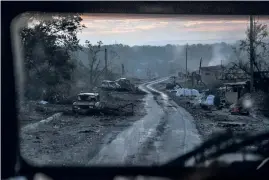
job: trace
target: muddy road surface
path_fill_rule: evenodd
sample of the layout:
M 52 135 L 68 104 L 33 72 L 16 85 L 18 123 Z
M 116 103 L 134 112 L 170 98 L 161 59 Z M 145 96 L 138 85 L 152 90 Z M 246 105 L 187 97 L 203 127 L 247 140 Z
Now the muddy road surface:
M 158 91 L 152 87 L 152 85 L 160 82 L 166 80 L 166 78 L 144 84 L 140 86 L 140 89 L 147 92 L 148 94 L 145 99 L 146 104 L 145 108 L 148 114 L 136 122 L 129 128 L 122 132 L 109 144 L 103 147 L 94 158 L 89 161 L 89 164 L 110 164 L 147 165 L 164 163 L 193 149 L 196 145 L 200 143 L 200 139 L 191 115 L 186 111 L 171 100 L 163 93 Z
M 104 164 L 113 165 L 147 165 L 164 163 L 191 150 L 201 142 L 192 117 L 189 113 L 171 100 L 168 96 L 151 86 L 167 79 L 163 78 L 152 82 L 140 85 L 140 89 L 148 93 L 145 97 L 141 95 L 136 97 L 137 99 L 141 98 L 141 103 L 134 116 L 119 117 L 115 116 L 81 116 L 78 118 L 71 116 L 61 116 L 58 120 L 53 120 L 48 123 L 42 124 L 33 129 L 21 132 L 21 152 L 24 158 L 31 163 L 42 165 L 47 164 L 62 165 L 100 165 Z

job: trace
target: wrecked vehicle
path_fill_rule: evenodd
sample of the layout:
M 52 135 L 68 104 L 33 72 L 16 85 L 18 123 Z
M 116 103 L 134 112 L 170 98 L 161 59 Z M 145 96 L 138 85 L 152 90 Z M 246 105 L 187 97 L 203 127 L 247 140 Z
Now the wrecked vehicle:
M 72 109 L 73 113 L 77 114 L 80 113 L 86 113 L 100 110 L 101 108 L 102 110 L 102 103 L 100 101 L 100 95 L 97 93 L 79 93 L 77 97 L 77 101 L 74 102 L 72 106 Z
M 121 88 L 121 86 L 116 82 L 115 81 L 103 80 L 101 84 L 101 88 L 108 90 L 116 90 Z
M 135 90 L 135 86 L 130 82 L 131 81 L 125 78 L 121 78 L 115 81 L 115 82 L 120 85 L 120 90 L 124 90 L 129 91 Z

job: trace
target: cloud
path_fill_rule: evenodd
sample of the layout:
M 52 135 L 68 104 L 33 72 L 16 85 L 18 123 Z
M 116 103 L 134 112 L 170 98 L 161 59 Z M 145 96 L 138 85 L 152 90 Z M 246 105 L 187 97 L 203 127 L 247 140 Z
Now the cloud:
M 82 16 L 83 22 L 88 27 L 84 29 L 79 37 L 83 39 L 101 40 L 105 42 L 123 42 L 129 44 L 144 43 L 158 40 L 162 41 L 167 40 L 172 40 L 176 37 L 182 37 L 185 43 L 194 39 L 196 41 L 207 41 L 212 38 L 223 39 L 231 39 L 231 38 L 237 40 L 244 37 L 246 28 L 248 27 L 249 17 L 247 16 L 191 16 L 159 15 L 124 15 L 120 14 L 116 15 L 106 14 L 95 14 Z M 259 18 L 259 22 L 261 22 L 269 24 L 269 18 L 264 16 Z
M 239 24 L 232 22 L 227 22 L 225 23 L 207 23 L 193 24 L 186 27 L 185 29 L 189 32 L 225 32 L 240 31 L 244 32 L 245 31 L 247 27 L 247 23 L 239 23 Z
M 111 34 L 115 34 L 128 33 L 135 32 L 135 30 L 127 30 L 121 29 L 123 30 L 115 29 L 111 29 L 111 30 L 95 31 L 85 31 L 81 34 L 88 35 L 98 35 Z
M 135 18 L 127 19 L 124 16 L 123 19 L 119 19 L 119 17 L 98 16 L 94 17 L 87 17 L 83 17 L 84 21 L 83 22 L 87 28 L 83 30 L 83 33 L 88 34 L 105 34 L 126 33 L 141 32 L 141 31 L 157 29 L 162 30 L 166 28 L 176 28 L 181 31 L 195 32 L 199 32 L 210 31 L 208 32 L 217 31 L 232 31 L 246 28 L 247 20 L 230 20 L 232 21 L 224 20 L 198 20 L 194 21 L 194 20 L 187 21 L 186 18 L 182 21 L 176 21 L 172 18 L 165 17 L 160 20 L 159 18 Z
M 213 25 L 211 24 L 216 25 L 221 24 L 225 25 L 230 24 L 247 24 L 248 22 L 249 21 L 239 20 L 235 20 L 229 21 L 219 20 L 215 21 L 217 20 L 213 21 L 188 21 L 183 25 L 186 27 L 190 27 L 200 25 L 211 25 L 209 24 Z
M 205 21 L 220 20 L 229 20 L 227 21 L 236 20 L 248 20 L 250 16 L 244 15 L 196 15 L 182 15 L 162 14 L 117 14 L 96 13 L 92 14 L 85 14 L 81 16 L 83 20 L 102 19 L 114 19 L 112 20 L 119 19 L 136 19 L 140 20 L 151 19 L 173 19 L 177 21 L 179 20 L 194 21 L 201 20 Z M 266 15 L 262 15 L 257 17 L 260 19 L 268 20 L 268 16 Z
M 155 29 L 167 27 L 168 23 L 168 22 L 163 21 L 159 22 L 155 19 L 154 21 L 145 20 L 141 19 L 133 19 L 119 20 L 115 20 L 107 19 L 109 20 L 99 19 L 98 20 L 94 19 L 96 20 L 86 21 L 84 19 L 83 23 L 86 27 L 83 31 L 83 33 L 88 34 L 94 34 L 98 35 L 105 34 L 128 33 L 142 31 Z

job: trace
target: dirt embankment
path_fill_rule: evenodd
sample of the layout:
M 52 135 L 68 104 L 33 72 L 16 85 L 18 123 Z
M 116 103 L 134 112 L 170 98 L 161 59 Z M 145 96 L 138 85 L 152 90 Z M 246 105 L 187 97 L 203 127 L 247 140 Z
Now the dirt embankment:
M 41 120 L 49 117 L 58 112 L 60 112 L 64 111 L 65 108 L 69 108 L 68 107 L 64 105 L 46 104 L 45 105 L 41 104 L 37 101 L 24 101 L 19 104 L 18 113 L 18 118 L 21 126 L 24 126 L 28 124 L 34 123 Z
M 263 116 L 258 116 L 254 117 L 250 116 L 235 115 L 231 115 L 227 109 L 211 111 L 202 109 L 199 105 L 194 106 L 190 104 L 190 98 L 179 97 L 175 96 L 175 93 L 170 93 L 165 90 L 165 83 L 161 83 L 154 86 L 154 87 L 159 90 L 164 92 L 180 106 L 186 109 L 194 118 L 196 126 L 203 140 L 205 140 L 211 137 L 212 134 L 221 131 L 229 129 L 235 132 L 248 132 L 253 133 L 253 132 L 257 133 L 257 132 L 269 130 L 269 119 Z

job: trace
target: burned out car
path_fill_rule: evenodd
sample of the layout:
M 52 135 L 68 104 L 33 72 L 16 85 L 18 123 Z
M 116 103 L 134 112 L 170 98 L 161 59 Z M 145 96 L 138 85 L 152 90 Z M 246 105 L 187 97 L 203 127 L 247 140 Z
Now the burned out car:
M 100 97 L 99 93 L 79 93 L 77 97 L 77 101 L 74 102 L 72 106 L 72 109 L 73 113 L 77 114 L 78 113 L 86 113 L 90 112 L 99 111 L 102 107 L 102 103 L 100 101 Z
M 103 80 L 101 84 L 101 88 L 103 89 L 110 90 L 118 90 L 120 87 L 120 85 L 116 82 L 115 81 Z
M 121 78 L 115 81 L 115 82 L 120 85 L 120 90 L 123 90 L 130 91 L 135 89 L 135 86 L 130 82 L 131 81 L 125 78 Z

